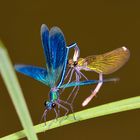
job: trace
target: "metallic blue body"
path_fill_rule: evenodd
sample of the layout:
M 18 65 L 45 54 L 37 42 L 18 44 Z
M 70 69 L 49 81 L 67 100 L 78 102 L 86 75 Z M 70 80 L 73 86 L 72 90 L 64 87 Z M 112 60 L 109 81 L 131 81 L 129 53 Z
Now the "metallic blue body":
M 67 88 L 77 86 L 83 86 L 87 85 L 96 84 L 102 82 L 106 82 L 115 81 L 119 80 L 116 78 L 108 78 L 110 79 L 105 79 L 101 81 L 99 80 L 88 80 L 82 81 L 72 82 L 68 84 L 64 84 L 59 88 Z

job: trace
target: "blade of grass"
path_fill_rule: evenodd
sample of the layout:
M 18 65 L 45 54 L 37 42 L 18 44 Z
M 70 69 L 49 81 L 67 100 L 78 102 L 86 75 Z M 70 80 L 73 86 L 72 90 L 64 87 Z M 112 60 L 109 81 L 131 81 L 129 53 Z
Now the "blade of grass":
M 25 131 L 24 135 L 25 134 L 29 140 L 38 140 L 38 139 L 35 132 L 34 131 L 33 125 L 27 106 L 25 100 L 23 96 L 22 91 L 19 84 L 14 70 L 10 59 L 9 57 L 6 49 L 0 41 L 0 71 L 3 79 L 5 83 L 11 98 L 16 110 L 19 117 L 22 125 Z
M 140 108 L 140 96 L 136 96 L 138 97 L 134 97 L 110 103 L 109 103 L 95 107 L 78 112 L 75 113 L 76 119 L 76 121 L 73 117 L 73 114 L 70 114 L 65 120 L 64 118 L 66 117 L 62 117 L 57 120 L 59 121 L 54 122 L 54 120 L 48 121 L 47 124 L 53 123 L 48 127 L 46 126 L 45 128 L 44 123 L 34 126 L 35 130 L 36 133 L 40 133 L 45 131 L 48 130 L 62 126 L 77 122 L 93 118 L 102 116 L 111 114 L 120 112 L 129 110 L 136 109 Z M 24 130 L 11 134 L 0 139 L 1 140 L 17 140 L 21 138 L 25 137 L 25 131 Z M 60 120 L 61 120 L 64 119 L 61 123 L 60 125 Z

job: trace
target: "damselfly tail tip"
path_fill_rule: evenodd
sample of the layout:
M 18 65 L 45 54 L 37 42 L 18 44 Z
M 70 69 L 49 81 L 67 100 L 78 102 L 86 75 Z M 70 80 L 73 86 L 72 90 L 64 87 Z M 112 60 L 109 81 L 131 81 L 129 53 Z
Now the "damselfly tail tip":
M 120 80 L 120 78 L 114 78 L 114 82 L 116 82 Z
M 89 97 L 85 99 L 82 104 L 83 108 L 85 106 L 90 102 L 91 98 L 90 99 Z
M 111 78 L 109 79 L 105 79 L 102 81 L 102 80 L 98 82 L 115 82 L 116 82 L 120 80 L 120 78 Z
M 83 107 L 87 105 L 88 104 L 84 101 L 82 104 Z

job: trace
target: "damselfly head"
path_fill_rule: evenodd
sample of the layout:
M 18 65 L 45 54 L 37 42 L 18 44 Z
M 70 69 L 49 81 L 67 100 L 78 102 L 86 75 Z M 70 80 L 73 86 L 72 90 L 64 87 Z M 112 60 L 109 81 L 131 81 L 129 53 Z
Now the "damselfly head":
M 44 105 L 47 110 L 51 110 L 51 109 L 56 107 L 56 104 L 54 102 L 50 101 L 46 101 L 45 100 Z
M 54 103 L 52 103 L 52 108 L 55 108 L 56 106 L 56 104 Z
M 45 109 L 40 121 L 41 122 L 44 118 L 44 122 L 46 126 L 46 119 L 48 111 L 54 109 L 55 111 L 56 104 L 54 102 L 50 101 L 45 101 L 44 103 Z M 55 112 L 56 114 L 56 111 Z
M 76 67 L 78 63 L 77 61 L 73 61 L 73 59 L 69 59 L 68 63 L 69 67 Z

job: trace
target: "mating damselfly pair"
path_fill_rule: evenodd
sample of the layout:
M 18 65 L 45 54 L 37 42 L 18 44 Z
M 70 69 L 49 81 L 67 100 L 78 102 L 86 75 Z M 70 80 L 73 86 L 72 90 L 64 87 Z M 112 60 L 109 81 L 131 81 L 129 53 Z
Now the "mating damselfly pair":
M 44 104 L 45 106 L 45 110 L 43 114 L 44 121 L 46 122 L 46 118 L 48 111 L 53 109 L 56 115 L 56 118 L 58 118 L 60 114 L 60 108 L 65 110 L 66 111 L 65 115 L 67 115 L 71 109 L 72 113 L 73 111 L 73 103 L 76 96 L 79 91 L 79 87 L 93 84 L 97 84 L 96 88 L 92 91 L 91 95 L 84 100 L 82 104 L 82 106 L 83 106 L 87 105 L 90 101 L 97 93 L 101 87 L 103 83 L 103 82 L 116 81 L 117 79 L 118 78 L 103 79 L 103 75 L 112 73 L 119 69 L 121 67 L 128 61 L 130 54 L 129 50 L 125 47 L 122 47 L 106 53 L 105 54 L 97 55 L 92 55 L 85 58 L 80 58 L 80 50 L 77 44 L 73 42 L 73 44 L 68 46 L 66 43 L 64 35 L 62 31 L 57 27 L 53 27 L 49 30 L 47 26 L 43 24 L 41 27 L 41 36 L 42 46 L 44 50 L 44 53 L 46 61 L 46 65 L 44 68 L 30 65 L 15 65 L 15 69 L 19 72 L 32 78 L 39 81 L 44 84 L 50 87 L 49 98 L 47 102 L 46 100 Z M 99 74 L 99 79 L 95 80 L 89 80 L 82 72 L 82 70 L 89 71 L 93 71 Z M 65 101 L 60 98 L 62 96 L 61 93 L 60 88 L 64 93 L 64 89 L 69 87 L 73 87 L 72 91 L 69 94 L 69 98 Z M 69 52 L 72 48 L 74 50 L 74 54 L 72 59 L 69 59 Z M 73 98 L 71 102 L 68 101 L 71 96 L 73 96 Z M 65 105 L 69 105 L 70 108 L 70 109 L 69 110 Z M 73 75 L 75 78 L 75 80 L 72 79 Z M 85 80 L 83 81 L 80 79 L 84 78 Z

